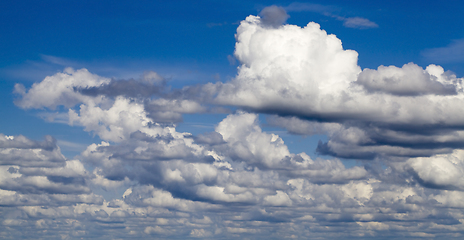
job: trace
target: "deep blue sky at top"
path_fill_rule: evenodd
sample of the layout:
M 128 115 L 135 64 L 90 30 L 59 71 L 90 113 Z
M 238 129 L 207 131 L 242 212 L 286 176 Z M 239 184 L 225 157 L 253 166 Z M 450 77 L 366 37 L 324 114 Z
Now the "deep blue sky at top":
M 0 68 L 20 64 L 28 60 L 39 60 L 42 54 L 80 61 L 125 61 L 145 59 L 168 64 L 178 63 L 228 64 L 226 56 L 233 53 L 235 40 L 233 36 L 238 22 L 251 14 L 257 14 L 263 7 L 274 4 L 287 7 L 292 1 L 105 1 L 46 0 L 42 1 L 19 1 L 2 1 L 0 8 L 1 31 L 0 46 Z M 464 37 L 463 23 L 464 3 L 457 1 L 316 1 L 310 2 L 333 7 L 338 15 L 347 17 L 360 16 L 371 20 L 380 26 L 376 29 L 360 30 L 346 28 L 338 21 L 314 12 L 290 12 L 289 23 L 304 26 L 310 21 L 318 22 L 327 31 L 336 35 L 342 40 L 344 47 L 354 49 L 360 53 L 360 66 L 365 67 L 375 67 L 381 64 L 401 64 L 413 61 L 423 65 L 428 63 L 420 60 L 420 51 L 429 48 L 445 46 L 453 39 L 459 39 Z
M 108 77 L 123 78 L 138 78 L 144 71 L 153 70 L 170 79 L 170 84 L 176 87 L 219 80 L 226 81 L 235 75 L 237 65 L 230 65 L 227 55 L 233 55 L 235 41 L 234 36 L 239 22 L 249 15 L 257 15 L 261 9 L 270 5 L 287 6 L 295 1 L 145 1 L 124 1 L 106 0 L 98 1 L 54 0 L 32 1 L 22 0 L 10 1 L 2 0 L 0 4 L 0 116 L 0 133 L 17 135 L 21 134 L 34 138 L 49 134 L 59 138 L 59 133 L 72 131 L 73 139 L 89 135 L 81 130 L 63 125 L 48 123 L 34 116 L 35 112 L 18 109 L 13 103 L 13 87 L 15 83 L 22 83 L 27 87 L 47 76 L 62 70 L 67 66 L 78 68 L 84 67 L 93 73 Z M 443 63 L 424 58 L 421 53 L 427 49 L 447 46 L 454 40 L 464 38 L 464 2 L 456 0 L 438 1 L 374 1 L 370 0 L 350 1 L 335 0 L 325 1 L 315 0 L 308 3 L 330 6 L 333 14 L 344 17 L 363 17 L 377 23 L 380 27 L 371 29 L 356 29 L 343 27 L 342 22 L 317 12 L 289 12 L 288 23 L 303 26 L 312 21 L 319 23 L 323 29 L 341 39 L 345 49 L 353 49 L 359 53 L 359 65 L 363 68 L 376 68 L 380 65 L 392 65 L 401 66 L 409 62 L 414 62 L 423 67 L 433 63 L 438 64 L 460 76 L 464 76 L 464 66 L 462 62 Z

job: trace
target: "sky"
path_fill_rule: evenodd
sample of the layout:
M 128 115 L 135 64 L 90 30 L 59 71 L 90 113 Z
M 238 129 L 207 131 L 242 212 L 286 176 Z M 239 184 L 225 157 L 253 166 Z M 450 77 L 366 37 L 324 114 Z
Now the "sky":
M 464 65 L 464 3 L 460 1 L 253 1 L 61 1 L 57 0 L 31 1 L 0 1 L 0 239 L 383 239 L 462 239 L 464 232 Z

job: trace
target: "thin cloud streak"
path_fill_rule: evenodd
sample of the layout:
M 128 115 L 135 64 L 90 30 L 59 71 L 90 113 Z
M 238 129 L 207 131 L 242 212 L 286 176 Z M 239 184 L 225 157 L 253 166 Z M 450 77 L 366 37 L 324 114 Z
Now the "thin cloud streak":
M 455 40 L 447 46 L 445 47 L 433 48 L 424 50 L 422 53 L 423 56 L 426 60 L 441 63 L 460 63 L 464 61 L 464 39 L 458 39 L 460 40 Z
M 367 19 L 362 17 L 344 17 L 333 13 L 339 9 L 334 6 L 317 4 L 307 3 L 300 3 L 296 2 L 291 4 L 284 8 L 287 12 L 314 12 L 322 14 L 322 15 L 330 17 L 343 22 L 343 26 L 350 28 L 364 29 L 375 28 L 379 28 L 378 24 Z

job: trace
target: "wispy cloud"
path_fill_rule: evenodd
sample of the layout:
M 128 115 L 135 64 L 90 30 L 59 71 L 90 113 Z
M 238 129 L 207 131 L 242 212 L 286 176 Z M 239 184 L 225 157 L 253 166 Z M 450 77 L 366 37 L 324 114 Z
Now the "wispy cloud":
M 343 22 L 343 26 L 350 28 L 364 29 L 375 28 L 379 28 L 378 24 L 367 19 L 362 17 L 345 17 L 338 15 L 334 13 L 339 9 L 334 6 L 317 4 L 307 3 L 293 3 L 284 8 L 289 12 L 303 12 L 303 11 L 320 13 L 321 14 L 335 19 Z
M 342 24 L 346 27 L 351 28 L 365 29 L 372 28 L 377 28 L 378 26 L 377 24 L 365 18 L 359 17 L 348 17 L 350 18 L 337 17 L 337 19 L 343 21 L 344 23 Z
M 455 40 L 447 46 L 443 47 L 427 49 L 423 51 L 422 52 L 423 57 L 429 61 L 440 63 L 459 63 L 464 62 L 464 39 L 458 39 L 460 40 Z

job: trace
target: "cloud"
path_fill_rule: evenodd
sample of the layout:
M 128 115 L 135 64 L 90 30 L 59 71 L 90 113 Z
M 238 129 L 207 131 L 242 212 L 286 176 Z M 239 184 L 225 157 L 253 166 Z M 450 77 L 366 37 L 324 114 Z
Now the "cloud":
M 261 16 L 261 22 L 264 26 L 268 26 L 273 27 L 275 28 L 280 26 L 285 23 L 289 16 L 286 12 L 284 8 L 273 5 L 268 7 L 267 7 L 262 10 L 261 11 L 259 15 Z
M 446 72 L 440 66 L 430 65 L 424 69 L 412 62 L 401 67 L 381 66 L 376 69 L 362 69 L 357 63 L 357 51 L 343 49 L 341 39 L 327 33 L 313 22 L 304 27 L 285 24 L 285 16 L 278 7 L 271 7 L 264 17 L 248 16 L 237 29 L 235 56 L 240 63 L 236 77 L 229 81 L 171 89 L 163 77 L 151 71 L 137 79 L 119 80 L 104 78 L 83 69 L 77 70 L 67 69 L 46 78 L 27 89 L 21 85 L 16 86 L 18 107 L 67 115 L 68 124 L 81 126 L 87 131 L 99 136 L 103 141 L 89 145 L 81 154 L 70 160 L 63 156 L 56 140 L 49 136 L 40 142 L 21 136 L 0 135 L 0 209 L 2 216 L 0 234 L 17 236 L 21 238 L 48 238 L 58 236 L 73 238 L 224 238 L 331 238 L 356 237 L 379 238 L 401 237 L 408 238 L 420 236 L 448 238 L 462 233 L 463 150 L 464 136 L 461 107 L 463 98 L 462 79 Z M 258 114 L 267 114 L 267 123 L 301 135 L 324 134 L 328 142 L 320 142 L 316 150 L 326 158 L 312 158 L 305 152 L 293 153 L 280 135 L 264 130 Z M 176 129 L 184 114 L 202 114 L 216 107 L 228 107 L 233 111 L 217 123 L 211 132 L 196 135 Z M 348 165 L 345 159 L 355 159 Z
M 219 92 L 214 100 L 217 103 L 234 105 L 248 108 L 259 112 L 283 115 L 296 115 L 303 119 L 311 119 L 336 122 L 338 121 L 357 120 L 383 124 L 435 124 L 456 125 L 462 117 L 459 113 L 457 104 L 463 95 L 458 93 L 451 97 L 441 95 L 453 94 L 455 90 L 461 92 L 461 79 L 446 75 L 439 66 L 432 65 L 425 71 L 415 64 L 407 65 L 400 71 L 396 80 L 390 79 L 395 67 L 383 68 L 373 72 L 369 70 L 362 71 L 357 64 L 357 52 L 343 49 L 341 41 L 333 35 L 329 35 L 313 22 L 302 28 L 292 25 L 286 25 L 280 29 L 267 30 L 261 27 L 259 18 L 251 16 L 238 27 L 235 56 L 242 63 L 236 78 L 223 84 L 216 84 Z M 412 86 L 410 78 L 421 83 L 422 87 L 414 89 L 410 87 L 403 89 L 405 85 Z M 425 104 L 431 106 L 420 113 L 416 110 Z M 381 91 L 392 94 L 369 94 L 373 91 Z M 420 95 L 425 94 L 424 96 L 406 98 L 401 95 Z M 374 81 L 374 76 L 366 76 L 371 73 L 375 73 L 379 79 Z M 434 106 L 443 106 L 447 109 L 443 112 Z
M 82 94 L 90 96 L 94 96 L 103 95 L 112 97 L 119 96 L 123 95 L 129 97 L 148 97 L 155 94 L 160 93 L 163 89 L 165 84 L 165 80 L 159 76 L 156 72 L 146 72 L 141 80 L 138 81 L 133 79 L 127 80 L 111 80 L 109 83 L 98 86 L 90 86 L 78 89 Z
M 428 187 L 443 189 L 457 189 L 462 190 L 464 186 L 464 179 L 462 179 L 464 168 L 463 162 L 464 158 L 463 150 L 458 149 L 449 154 L 441 154 L 425 158 L 416 158 L 408 160 L 408 164 L 417 175 L 416 176 L 421 183 L 422 184 Z
M 381 66 L 376 70 L 367 69 L 361 70 L 357 63 L 357 53 L 352 50 L 344 50 L 340 40 L 320 29 L 318 24 L 310 23 L 302 28 L 291 25 L 285 25 L 278 29 L 267 30 L 260 25 L 260 19 L 251 16 L 242 22 L 237 31 L 236 57 L 241 63 L 237 77 L 229 82 L 204 85 L 205 92 L 217 90 L 218 95 L 211 94 L 210 102 L 236 106 L 259 113 L 273 114 L 293 119 L 291 124 L 276 124 L 299 134 L 328 133 L 330 137 L 328 143 L 321 143 L 316 150 L 320 153 L 345 158 L 375 159 L 381 157 L 409 157 L 430 156 L 449 152 L 461 142 L 461 133 L 463 116 L 458 111 L 462 97 L 462 79 L 447 73 L 440 66 L 430 65 L 424 69 L 413 63 L 406 64 L 402 68 Z M 331 125 L 337 129 L 325 129 Z M 411 142 L 413 138 L 418 140 L 416 144 Z
M 343 26 L 350 28 L 366 29 L 371 28 L 378 28 L 378 26 L 376 23 L 369 20 L 365 18 L 359 17 L 350 17 L 348 18 L 341 18 L 341 19 L 344 23 L 343 22 Z
M 438 63 L 458 63 L 464 61 L 464 39 L 458 39 L 460 40 L 455 40 L 447 46 L 443 47 L 427 49 L 423 51 L 422 52 L 423 57 L 429 61 L 437 62 Z
M 60 198 L 54 198 L 58 194 L 75 195 L 76 197 L 91 194 L 87 181 L 90 177 L 86 171 L 83 164 L 78 160 L 67 160 L 61 153 L 59 147 L 55 145 L 56 141 L 48 135 L 43 142 L 33 141 L 22 136 L 10 136 L 0 135 L 2 143 L 0 147 L 0 171 L 2 172 L 0 180 L 0 188 L 2 192 L 9 193 L 6 198 L 1 201 L 0 205 L 19 205 L 13 199 L 19 200 L 26 203 L 25 205 L 36 204 L 41 204 L 48 199 L 53 198 L 53 201 L 48 204 L 68 204 L 66 203 L 60 203 Z M 43 195 L 39 199 L 33 200 L 37 194 Z
M 444 70 L 440 66 L 432 65 L 428 66 L 425 71 L 420 67 L 412 63 L 404 65 L 401 69 L 394 66 L 384 67 L 386 66 L 380 66 L 377 71 L 369 69 L 365 69 L 360 74 L 356 83 L 363 85 L 366 90 L 383 92 L 395 95 L 406 96 L 414 96 L 427 94 L 444 95 L 457 95 L 455 83 L 444 74 Z
M 367 19 L 362 17 L 344 17 L 333 13 L 339 11 L 338 7 L 333 6 L 317 4 L 309 3 L 300 3 L 296 2 L 291 4 L 284 8 L 286 10 L 289 12 L 303 12 L 301 11 L 314 12 L 319 13 L 325 16 L 327 16 L 343 22 L 343 26 L 350 28 L 364 29 L 375 28 L 379 28 L 378 24 Z
M 22 97 L 15 102 L 15 104 L 22 108 L 28 109 L 29 108 L 40 108 L 45 107 L 54 109 L 59 105 L 63 105 L 67 107 L 71 107 L 81 102 L 86 101 L 87 97 L 75 91 L 74 88 L 82 87 L 83 88 L 97 86 L 109 82 L 109 79 L 92 74 L 85 69 L 81 69 L 76 71 L 70 68 L 66 68 L 64 72 L 53 75 L 46 78 L 42 82 L 34 84 L 31 89 L 26 92 L 24 86 L 20 84 L 15 84 L 15 93 L 20 95 Z

